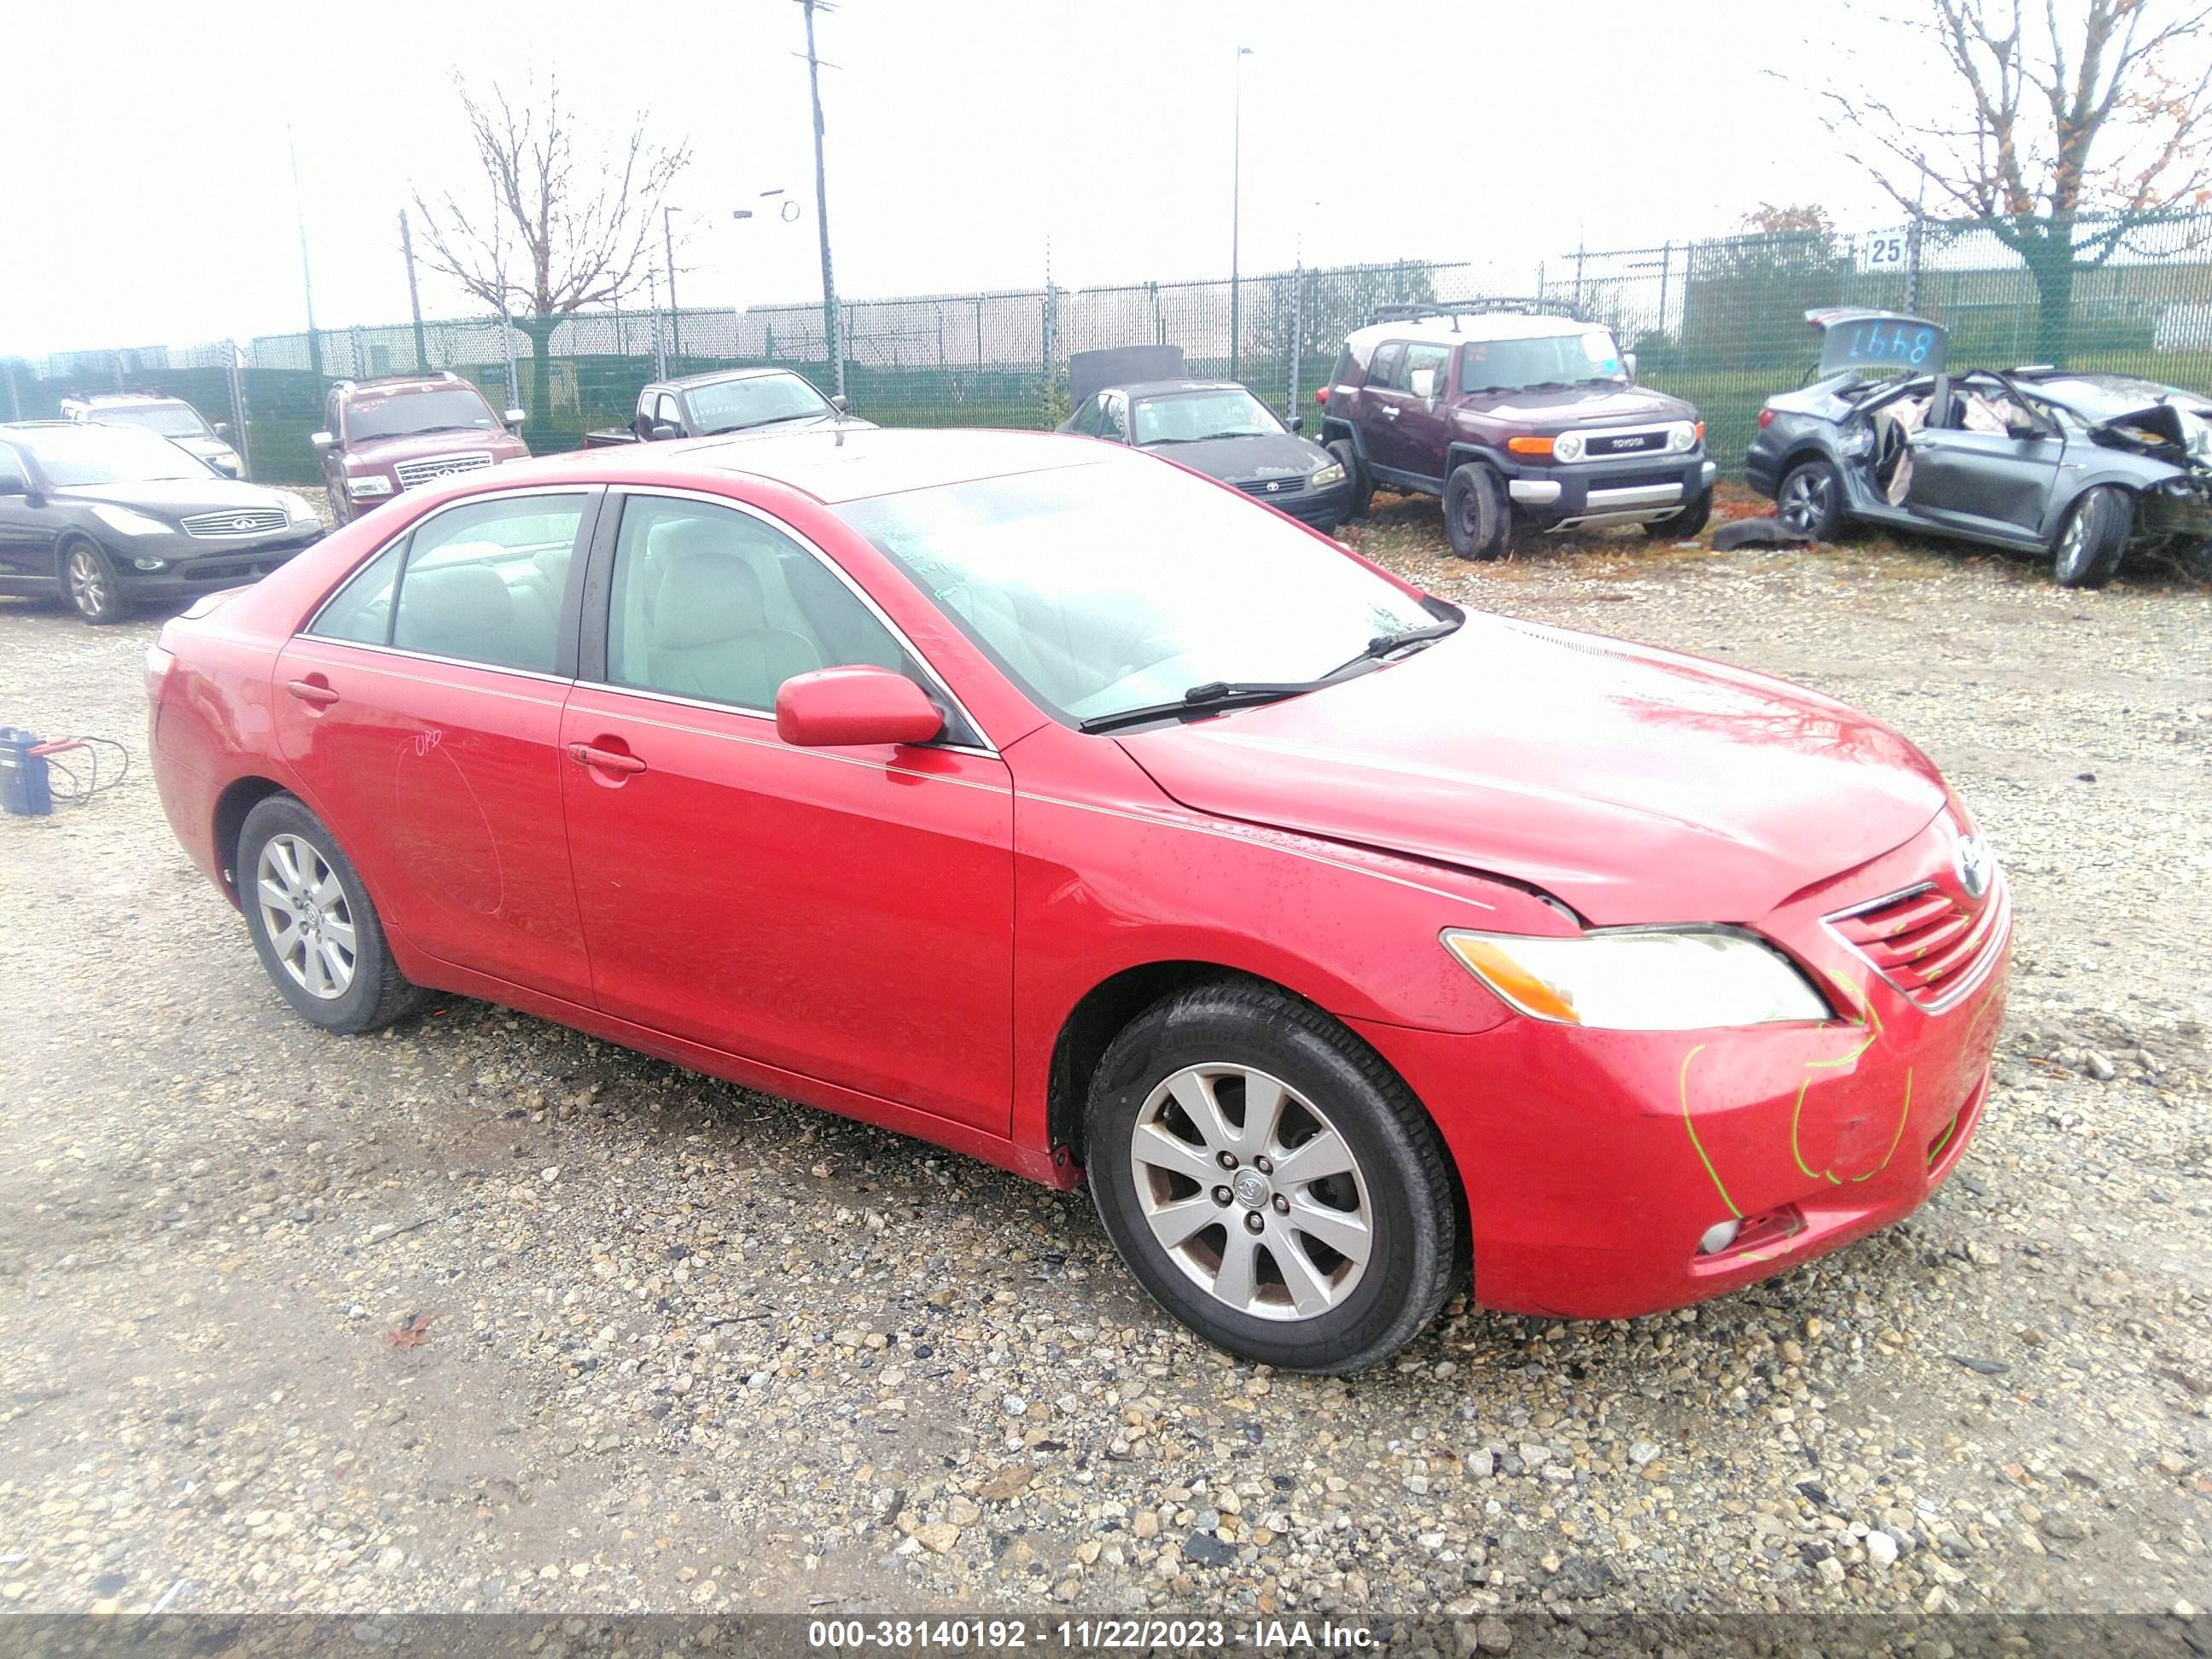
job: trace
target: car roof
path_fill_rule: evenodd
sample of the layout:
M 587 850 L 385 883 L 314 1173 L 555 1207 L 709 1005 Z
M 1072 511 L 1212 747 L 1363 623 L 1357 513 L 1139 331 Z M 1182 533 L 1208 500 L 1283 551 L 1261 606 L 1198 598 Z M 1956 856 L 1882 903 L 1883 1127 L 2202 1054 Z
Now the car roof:
M 76 394 L 64 399 L 65 403 L 111 408 L 173 404 L 191 407 L 185 400 L 174 395 L 156 392 L 127 393 Z
M 384 398 L 399 394 L 463 388 L 482 394 L 482 389 L 466 379 L 446 371 L 427 374 L 391 376 L 340 383 L 332 387 L 348 400 L 362 398 Z
M 1563 315 L 1545 315 L 1513 312 L 1467 313 L 1374 324 L 1352 332 L 1346 342 L 1356 349 L 1364 349 L 1394 340 L 1426 341 L 1449 344 L 1556 337 L 1560 335 L 1586 333 L 1602 326 Z
M 671 473 L 757 478 L 785 486 L 826 505 L 1006 476 L 1110 464 L 1155 465 L 1151 458 L 1074 434 L 982 428 L 929 429 L 841 427 L 757 435 L 739 434 L 586 450 L 506 465 L 495 470 L 502 487 L 526 478 L 574 482 L 579 473 L 596 482 L 664 482 Z
M 805 380 L 805 377 L 791 369 L 776 366 L 751 366 L 705 373 L 653 382 L 654 386 L 685 390 L 744 379 L 779 376 Z
M 1099 387 L 1100 391 L 1116 391 L 1133 397 L 1154 396 L 1200 392 L 1244 390 L 1239 382 L 1226 380 L 1205 380 L 1192 379 L 1174 379 L 1124 383 L 1113 383 Z

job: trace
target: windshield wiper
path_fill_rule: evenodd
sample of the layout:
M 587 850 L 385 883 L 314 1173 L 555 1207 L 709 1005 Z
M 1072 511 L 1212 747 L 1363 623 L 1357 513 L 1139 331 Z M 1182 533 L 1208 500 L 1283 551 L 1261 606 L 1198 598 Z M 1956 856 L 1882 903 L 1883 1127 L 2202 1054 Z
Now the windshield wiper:
M 1374 636 L 1360 652 L 1322 677 L 1325 682 L 1366 662 L 1380 659 L 1401 648 L 1428 643 L 1448 635 L 1461 628 L 1464 618 L 1453 618 L 1428 625 Z
M 1099 732 L 1174 716 L 1201 714 L 1279 701 L 1320 689 L 1331 682 L 1327 678 L 1301 682 L 1245 682 L 1212 681 L 1189 688 L 1178 701 L 1133 708 L 1079 720 L 1079 729 L 1086 732 Z

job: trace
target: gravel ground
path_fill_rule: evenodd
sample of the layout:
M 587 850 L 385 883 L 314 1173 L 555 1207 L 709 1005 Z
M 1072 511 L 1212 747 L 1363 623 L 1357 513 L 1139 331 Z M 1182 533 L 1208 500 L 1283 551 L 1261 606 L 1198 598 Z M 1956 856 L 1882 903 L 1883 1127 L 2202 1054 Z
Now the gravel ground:
M 1679 647 L 1796 677 L 1869 708 L 1922 741 L 1972 802 L 2008 861 L 2019 905 L 2018 971 L 1991 1114 L 1958 1176 L 1910 1224 L 1753 1291 L 1666 1317 L 1577 1326 L 1451 1309 L 1389 1370 L 1317 1382 L 1230 1362 L 1158 1315 L 1117 1264 L 1084 1196 L 1052 1194 L 914 1142 L 713 1082 L 528 1018 L 460 1000 L 374 1039 L 330 1039 L 291 1017 L 262 977 L 242 925 L 173 845 L 143 769 L 89 806 L 0 823 L 6 1140 L 0 1144 L 0 1607 L 322 1610 L 1164 1609 L 1274 1612 L 2170 1610 L 2211 1606 L 2212 1175 L 2205 1007 L 2212 683 L 2202 587 L 2155 577 L 2075 595 L 2024 566 L 1892 545 L 1730 556 L 1597 538 L 1478 568 L 1443 557 L 1433 505 L 1385 502 L 1357 538 L 1367 551 L 1454 599 Z M 138 659 L 154 620 L 97 631 L 28 603 L 0 600 L 0 720 L 144 743 Z

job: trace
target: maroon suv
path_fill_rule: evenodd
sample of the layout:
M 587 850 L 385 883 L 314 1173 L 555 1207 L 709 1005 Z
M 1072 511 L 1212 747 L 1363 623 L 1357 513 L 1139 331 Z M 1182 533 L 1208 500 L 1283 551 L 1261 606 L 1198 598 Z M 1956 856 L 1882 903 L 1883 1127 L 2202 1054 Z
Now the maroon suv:
M 313 434 L 333 514 L 340 525 L 405 489 L 507 461 L 525 459 L 529 452 L 517 432 L 525 417 L 522 410 L 509 408 L 501 420 L 474 386 L 450 371 L 335 383 L 325 396 L 325 429 Z
M 1694 536 L 1708 520 L 1717 468 L 1705 455 L 1703 423 L 1692 404 L 1636 385 L 1633 357 L 1620 352 L 1611 331 L 1593 323 L 1520 308 L 1393 315 L 1351 334 L 1328 386 L 1322 390 L 1323 443 L 1352 479 L 1351 515 L 1361 516 L 1376 486 L 1442 496 L 1447 537 L 1462 558 L 1494 558 L 1504 551 L 1515 530 L 1560 531 L 1636 524 L 1655 537 Z

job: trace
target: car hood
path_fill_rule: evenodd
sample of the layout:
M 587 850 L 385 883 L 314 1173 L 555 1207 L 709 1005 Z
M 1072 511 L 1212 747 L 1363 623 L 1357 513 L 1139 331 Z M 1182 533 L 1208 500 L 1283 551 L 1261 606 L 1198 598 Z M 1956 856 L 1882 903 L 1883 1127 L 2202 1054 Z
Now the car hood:
M 1594 924 L 1754 921 L 1798 891 L 1893 848 L 1925 827 L 1948 799 L 1935 766 L 1907 739 L 1841 703 L 1769 678 L 1605 638 L 1474 615 L 1456 634 L 1399 664 L 1279 703 L 1120 738 L 1125 749 L 1170 797 L 1195 810 L 1499 875 L 1558 896 Z
M 1229 482 L 1291 476 L 1303 477 L 1328 463 L 1329 457 L 1316 445 L 1293 434 L 1282 433 L 1212 438 L 1194 441 L 1139 447 L 1146 453 L 1160 455 L 1218 479 Z
M 1571 424 L 1626 422 L 1697 418 L 1697 410 L 1688 402 L 1639 386 L 1610 389 L 1587 387 L 1469 394 L 1462 406 L 1496 420 L 1562 427 Z
M 495 455 L 520 459 L 527 451 L 520 437 L 501 429 L 476 428 L 465 431 L 443 431 L 348 440 L 343 452 L 347 459 L 381 465 L 416 459 L 488 451 Z
M 2097 423 L 2089 429 L 2094 441 L 2164 460 L 2178 466 L 2193 467 L 2201 473 L 2212 473 L 2212 425 L 2203 414 L 2163 401 Z
M 185 479 L 67 487 L 52 491 L 55 501 L 89 505 L 108 504 L 131 507 L 153 515 L 173 519 L 200 513 L 222 510 L 272 509 L 289 512 L 286 495 L 274 489 L 240 481 L 211 476 L 203 479 Z

